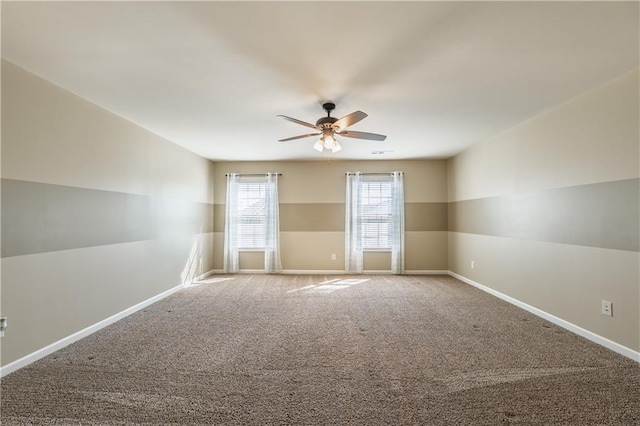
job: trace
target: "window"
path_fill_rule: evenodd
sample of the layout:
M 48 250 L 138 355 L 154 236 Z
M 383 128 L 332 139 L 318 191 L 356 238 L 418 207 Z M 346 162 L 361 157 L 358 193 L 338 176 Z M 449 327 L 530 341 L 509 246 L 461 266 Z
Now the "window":
M 366 174 L 358 172 L 347 172 L 346 177 L 345 233 L 345 269 L 352 273 L 363 273 L 363 251 L 373 251 L 378 250 L 391 252 L 391 272 L 399 274 L 404 273 L 404 180 L 402 172 Z
M 238 193 L 237 216 L 237 243 L 239 249 L 264 249 L 265 245 L 265 182 L 239 182 L 237 189 Z
M 391 181 L 368 182 L 360 182 L 361 206 L 362 235 L 363 241 L 363 249 L 391 249 L 392 196 L 393 190 Z
M 237 273 L 240 269 L 240 251 L 253 250 L 264 251 L 265 261 L 265 272 L 270 273 L 281 272 L 282 268 L 281 264 L 279 242 L 278 173 L 267 173 L 263 175 L 240 175 L 236 173 L 227 173 L 227 188 L 225 214 L 224 250 L 223 270 L 227 273 Z

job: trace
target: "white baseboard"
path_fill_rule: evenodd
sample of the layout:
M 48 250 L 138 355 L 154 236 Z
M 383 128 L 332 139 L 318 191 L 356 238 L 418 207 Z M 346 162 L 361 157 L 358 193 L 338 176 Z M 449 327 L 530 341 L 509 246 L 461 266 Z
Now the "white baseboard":
M 450 271 L 446 270 L 405 270 L 405 275 L 448 275 Z
M 242 269 L 236 272 L 232 273 L 228 273 L 221 269 L 216 269 L 209 271 L 208 275 L 224 275 L 245 274 L 265 274 L 264 270 L 262 269 Z
M 184 284 L 186 286 L 188 286 L 194 283 L 202 280 L 215 273 L 215 270 L 210 270 L 200 275 L 193 278 Z
M 346 271 L 342 270 L 283 270 L 280 274 L 288 274 L 311 275 L 320 275 L 325 274 L 329 275 L 346 274 Z M 210 270 L 210 274 L 222 275 L 245 274 L 265 274 L 264 270 L 260 269 L 243 269 L 235 273 L 225 273 L 223 269 Z
M 283 270 L 281 274 L 317 275 L 340 275 L 349 274 L 346 270 Z M 406 270 L 404 275 L 448 275 L 450 271 L 446 270 Z M 361 274 L 393 274 L 388 270 L 366 270 Z M 260 274 L 265 272 L 258 269 L 246 270 L 242 269 L 237 273 L 242 274 Z M 224 270 L 218 269 L 212 270 L 206 275 L 219 274 L 225 274 Z
M 404 274 L 395 274 L 389 270 L 363 270 L 362 274 L 376 275 L 380 274 L 381 275 L 448 275 L 448 270 L 405 270 Z
M 77 341 L 105 327 L 114 323 L 123 318 L 136 312 L 184 288 L 184 284 L 181 284 L 148 299 L 122 311 L 88 327 L 61 339 L 0 368 L 0 377 L 3 377 L 44 357 Z M 209 276 L 208 272 L 202 276 Z
M 449 275 L 459 280 L 510 303 L 529 312 L 572 332 L 633 360 L 640 363 L 640 353 L 629 348 L 576 325 L 516 299 L 472 280 L 466 277 L 448 270 Z
M 194 278 L 193 281 L 198 281 L 204 279 L 209 276 L 214 274 L 214 270 L 210 270 Z
M 344 270 L 282 270 L 279 274 L 316 275 L 343 275 L 348 273 Z M 260 269 L 242 269 L 235 274 L 265 274 L 264 270 Z M 213 270 L 211 274 L 228 274 L 221 270 Z

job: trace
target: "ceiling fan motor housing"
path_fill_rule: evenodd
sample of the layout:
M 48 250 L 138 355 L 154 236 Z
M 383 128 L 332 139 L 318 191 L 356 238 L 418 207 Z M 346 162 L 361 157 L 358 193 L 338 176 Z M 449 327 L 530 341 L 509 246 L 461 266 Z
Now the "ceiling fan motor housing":
M 334 117 L 321 117 L 321 118 L 317 120 L 316 125 L 317 126 L 324 128 L 331 128 L 331 125 L 337 121 L 338 119 Z

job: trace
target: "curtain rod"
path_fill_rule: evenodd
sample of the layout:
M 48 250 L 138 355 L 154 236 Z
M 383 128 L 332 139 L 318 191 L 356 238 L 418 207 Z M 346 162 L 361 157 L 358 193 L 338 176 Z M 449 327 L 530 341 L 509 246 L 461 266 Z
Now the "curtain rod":
M 268 174 L 266 173 L 258 173 L 246 174 L 240 173 L 237 175 L 242 176 L 265 176 Z M 282 174 L 281 173 L 277 173 L 278 176 L 282 176 Z M 230 174 L 225 174 L 226 177 L 230 176 L 228 175 Z
M 362 175 L 389 175 L 397 172 L 381 172 L 379 173 L 359 173 Z M 346 172 L 345 175 L 355 174 L 357 172 Z M 396 173 L 404 174 L 404 172 L 398 172 Z

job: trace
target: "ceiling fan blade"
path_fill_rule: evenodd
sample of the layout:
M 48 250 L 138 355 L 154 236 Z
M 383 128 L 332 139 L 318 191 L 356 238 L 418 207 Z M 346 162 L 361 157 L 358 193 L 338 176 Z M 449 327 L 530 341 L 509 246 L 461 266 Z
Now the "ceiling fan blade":
M 367 117 L 367 114 L 361 111 L 356 111 L 341 118 L 334 123 L 332 127 L 342 129 L 344 129 L 362 120 Z
M 387 137 L 384 135 L 372 133 L 355 131 L 344 131 L 337 133 L 338 135 L 352 138 L 365 139 L 367 140 L 384 141 Z
M 306 138 L 308 137 L 321 135 L 323 133 L 314 133 L 312 134 L 308 134 L 296 136 L 279 140 L 279 142 L 284 142 L 299 139 Z
M 297 119 L 282 115 L 278 115 L 277 117 L 280 117 L 285 119 L 286 120 L 311 128 L 318 129 L 318 128 L 316 125 L 302 121 Z

